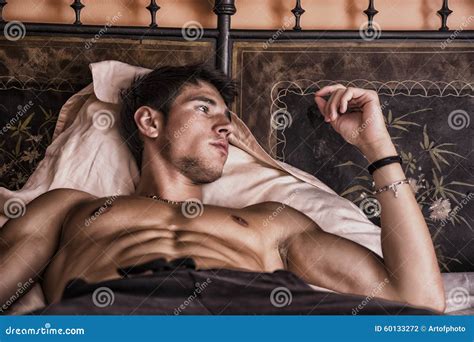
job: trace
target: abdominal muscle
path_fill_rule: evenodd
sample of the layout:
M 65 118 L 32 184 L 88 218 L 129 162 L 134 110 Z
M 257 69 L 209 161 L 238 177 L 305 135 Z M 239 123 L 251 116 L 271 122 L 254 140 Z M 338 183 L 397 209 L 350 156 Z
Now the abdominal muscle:
M 141 264 L 162 257 L 168 261 L 179 258 L 190 257 L 195 261 L 197 269 L 223 268 L 261 272 L 271 272 L 284 267 L 276 246 L 269 237 L 256 227 L 259 221 L 255 211 L 251 211 L 205 206 L 202 215 L 192 218 L 184 217 L 179 207 L 143 198 L 118 198 L 114 204 L 87 225 L 86 221 L 92 212 L 104 203 L 103 199 L 95 200 L 72 209 L 65 222 L 59 248 L 57 253 L 44 273 L 43 289 L 48 303 L 60 301 L 65 285 L 74 278 L 81 278 L 91 283 L 120 278 L 117 269 Z M 236 216 L 249 224 L 246 226 L 238 220 Z

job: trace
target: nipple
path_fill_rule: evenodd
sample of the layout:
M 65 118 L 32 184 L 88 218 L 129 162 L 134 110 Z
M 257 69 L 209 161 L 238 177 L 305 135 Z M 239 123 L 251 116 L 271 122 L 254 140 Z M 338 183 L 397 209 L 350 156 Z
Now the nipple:
M 245 227 L 248 227 L 249 226 L 248 222 L 244 219 L 240 217 L 235 215 L 231 215 L 231 218 L 236 222 L 241 225 Z

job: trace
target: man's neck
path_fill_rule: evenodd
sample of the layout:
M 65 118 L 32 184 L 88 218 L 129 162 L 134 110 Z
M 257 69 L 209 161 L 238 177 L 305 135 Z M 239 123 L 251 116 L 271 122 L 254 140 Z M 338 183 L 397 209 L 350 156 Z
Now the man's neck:
M 158 162 L 149 162 L 148 164 L 144 163 L 141 170 L 140 180 L 135 191 L 135 195 L 142 196 L 150 196 L 154 195 L 166 200 L 177 201 L 198 200 L 202 201 L 202 189 L 201 185 L 193 184 L 191 180 L 184 176 L 180 172 L 164 161 Z

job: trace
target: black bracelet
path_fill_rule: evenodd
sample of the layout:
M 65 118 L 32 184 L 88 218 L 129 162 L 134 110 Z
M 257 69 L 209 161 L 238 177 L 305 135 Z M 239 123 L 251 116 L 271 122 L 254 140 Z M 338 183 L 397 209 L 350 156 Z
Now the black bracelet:
M 380 159 L 374 162 L 368 166 L 368 172 L 372 175 L 375 170 L 389 164 L 395 163 L 399 163 L 402 164 L 402 160 L 400 156 L 396 155 L 397 156 L 391 156 Z

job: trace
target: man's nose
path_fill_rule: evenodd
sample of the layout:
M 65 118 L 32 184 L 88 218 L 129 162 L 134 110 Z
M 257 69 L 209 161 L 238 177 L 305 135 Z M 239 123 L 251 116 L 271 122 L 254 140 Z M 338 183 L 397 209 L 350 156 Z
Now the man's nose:
M 215 128 L 218 134 L 223 136 L 226 138 L 233 132 L 234 128 L 230 120 L 226 117 L 224 117 L 218 122 Z

